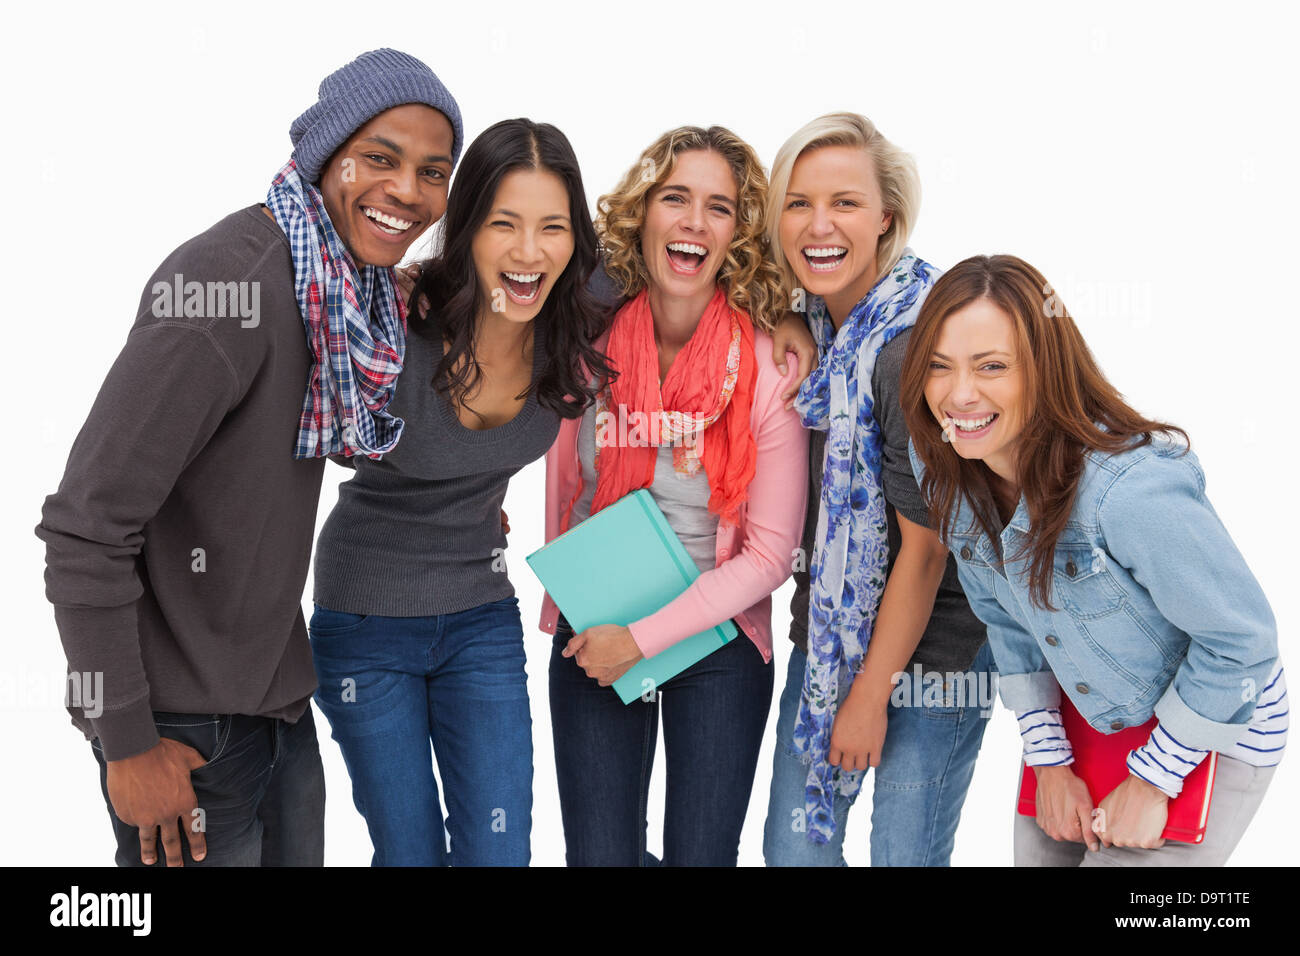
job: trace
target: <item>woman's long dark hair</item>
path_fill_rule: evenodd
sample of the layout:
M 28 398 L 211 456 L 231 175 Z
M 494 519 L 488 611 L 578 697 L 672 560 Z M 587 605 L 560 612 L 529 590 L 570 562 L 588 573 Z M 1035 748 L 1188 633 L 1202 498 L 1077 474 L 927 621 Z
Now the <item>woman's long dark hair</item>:
M 422 264 L 421 275 L 411 296 L 411 330 L 440 344 L 446 339 L 451 344 L 433 374 L 432 385 L 454 404 L 460 404 L 482 374 L 475 356 L 476 318 L 486 306 L 472 256 L 472 240 L 489 215 L 501 180 L 514 170 L 543 170 L 557 175 L 566 185 L 575 251 L 534 321 L 545 329 L 546 363 L 534 384 L 539 404 L 566 418 L 580 417 L 595 395 L 582 371 L 582 363 L 603 382 L 611 373 L 604 356 L 591 346 L 608 324 L 609 315 L 587 289 L 588 280 L 598 263 L 597 240 L 588 209 L 578 164 L 569 141 L 557 127 L 520 118 L 498 122 L 479 135 L 466 149 L 448 198 L 447 210 L 442 223 L 442 247 L 438 256 Z M 430 306 L 422 315 L 417 306 L 423 296 Z

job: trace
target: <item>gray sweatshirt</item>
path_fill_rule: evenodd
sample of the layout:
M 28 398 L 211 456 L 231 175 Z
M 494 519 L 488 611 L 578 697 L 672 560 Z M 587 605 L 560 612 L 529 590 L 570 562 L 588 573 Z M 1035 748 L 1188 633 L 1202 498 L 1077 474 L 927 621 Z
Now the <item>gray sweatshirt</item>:
M 299 719 L 316 685 L 300 603 L 309 562 L 324 460 L 294 460 L 292 453 L 311 360 L 295 295 L 291 249 L 281 229 L 255 205 L 233 214 L 172 252 L 145 286 L 135 323 L 73 445 L 58 491 L 46 499 L 36 533 L 47 545 L 46 587 L 70 669 L 90 692 L 102 674 L 102 699 L 73 701 L 68 711 L 87 737 L 98 736 L 108 761 L 144 752 L 159 741 L 151 711 L 230 713 Z

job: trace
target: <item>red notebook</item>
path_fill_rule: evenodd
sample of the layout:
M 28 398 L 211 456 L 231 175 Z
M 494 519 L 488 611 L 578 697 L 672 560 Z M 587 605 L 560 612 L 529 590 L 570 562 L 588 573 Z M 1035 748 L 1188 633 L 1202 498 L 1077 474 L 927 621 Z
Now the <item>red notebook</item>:
M 1072 747 L 1075 762 L 1070 769 L 1087 783 L 1094 806 L 1129 775 L 1126 761 L 1129 751 L 1145 745 L 1158 720 L 1153 716 L 1147 723 L 1104 735 L 1091 727 L 1077 711 L 1066 694 L 1062 691 L 1060 707 L 1065 734 Z M 1179 796 L 1169 801 L 1167 822 L 1161 836 L 1166 840 L 1197 844 L 1203 842 L 1212 793 L 1217 753 L 1213 751 L 1186 777 Z M 1019 814 L 1036 817 L 1036 775 L 1032 768 L 1024 765 L 1018 806 Z

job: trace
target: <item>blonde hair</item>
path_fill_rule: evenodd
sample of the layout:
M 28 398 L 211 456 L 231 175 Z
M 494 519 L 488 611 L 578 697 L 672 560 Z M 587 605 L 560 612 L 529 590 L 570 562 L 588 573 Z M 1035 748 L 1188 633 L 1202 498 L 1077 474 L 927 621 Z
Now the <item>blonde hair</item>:
M 737 226 L 716 278 L 732 307 L 746 311 L 756 326 L 770 332 L 785 309 L 780 273 L 768 254 L 767 202 L 768 180 L 754 150 L 730 131 L 717 125 L 707 129 L 687 126 L 667 131 L 649 146 L 610 194 L 600 196 L 595 224 L 609 274 L 626 297 L 636 296 L 647 285 L 649 277 L 640 244 L 648 195 L 672 175 L 679 154 L 700 149 L 717 153 L 730 167 L 737 189 Z
M 798 158 L 808 151 L 828 146 L 856 146 L 865 149 L 872 160 L 885 211 L 892 214 L 890 225 L 877 241 L 877 272 L 872 282 L 889 273 L 902 255 L 919 214 L 921 193 L 919 176 L 914 158 L 885 138 L 867 117 L 854 113 L 842 112 L 827 114 L 811 121 L 794 133 L 779 149 L 773 165 L 766 212 L 771 253 L 783 280 L 786 294 L 792 294 L 799 283 L 782 250 L 779 238 L 780 218 L 793 169 Z

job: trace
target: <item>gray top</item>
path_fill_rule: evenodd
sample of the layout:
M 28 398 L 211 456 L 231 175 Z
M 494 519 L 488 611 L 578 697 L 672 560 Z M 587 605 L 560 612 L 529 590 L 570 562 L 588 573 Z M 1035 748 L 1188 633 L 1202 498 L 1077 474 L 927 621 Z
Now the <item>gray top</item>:
M 292 458 L 311 360 L 294 291 L 294 271 L 288 241 L 257 204 L 229 216 L 169 254 L 145 287 L 134 324 L 75 441 L 57 492 L 46 499 L 36 533 L 46 544 L 46 586 L 71 671 L 91 675 L 88 695 L 68 710 L 87 737 L 98 736 L 106 759 L 117 760 L 148 750 L 159 741 L 151 710 L 191 713 L 238 713 L 298 720 L 316 684 L 300 603 L 307 572 L 324 461 Z M 206 295 L 176 294 L 176 283 L 199 283 Z M 102 700 L 94 690 L 102 673 Z
M 532 389 L 519 413 L 507 423 L 484 431 L 466 428 L 431 383 L 434 368 L 443 356 L 437 343 L 413 331 L 408 335 L 406 357 L 390 409 L 406 426 L 396 448 L 377 461 L 358 456 L 351 460 L 357 475 L 339 487 L 339 497 L 319 536 L 314 565 L 314 602 L 343 612 L 400 617 L 420 617 L 454 613 L 514 595 L 505 567 L 506 537 L 500 525 L 500 511 L 511 476 L 545 453 L 559 432 L 559 415 L 540 406 Z M 534 384 L 547 359 L 544 325 L 534 325 Z
M 718 516 L 708 511 L 707 505 L 711 492 L 704 469 L 691 476 L 676 473 L 673 464 L 673 447 L 665 444 L 657 453 L 653 483 L 647 489 L 701 572 L 712 570 L 716 563 L 716 536 Z M 596 486 L 595 459 L 595 427 L 597 410 L 594 404 L 585 411 L 578 433 L 578 449 L 583 483 L 579 499 L 574 506 L 570 522 L 570 528 L 588 517 Z
M 908 434 L 898 396 L 899 377 L 911 332 L 910 328 L 890 341 L 879 354 L 872 374 L 873 414 L 882 431 L 882 481 L 887 513 L 889 547 L 887 573 L 891 572 L 902 543 L 896 513 L 921 526 L 931 527 L 928 512 L 913 473 L 908 452 Z M 955 558 L 950 554 L 930 619 L 920 642 L 908 664 L 946 673 L 968 669 L 986 639 L 985 627 L 970 609 L 958 578 Z M 809 503 L 802 544 L 810 565 L 814 546 L 824 462 L 826 432 L 811 431 Z M 806 653 L 810 578 L 808 570 L 795 571 L 796 590 L 791 602 L 791 640 Z

